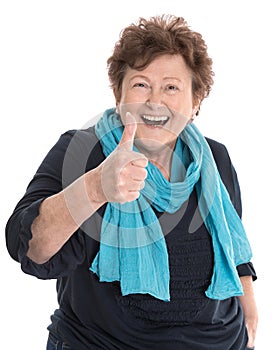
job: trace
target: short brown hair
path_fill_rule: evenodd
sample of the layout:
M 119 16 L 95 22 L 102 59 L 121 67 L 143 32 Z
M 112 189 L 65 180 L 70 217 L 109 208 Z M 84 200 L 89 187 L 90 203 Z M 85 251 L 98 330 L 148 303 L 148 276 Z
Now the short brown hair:
M 123 80 L 127 67 L 139 70 L 143 69 L 151 63 L 156 57 L 166 54 L 180 54 L 184 59 L 187 66 L 191 69 L 192 75 L 192 90 L 194 100 L 201 101 L 209 95 L 213 81 L 212 61 L 207 52 L 207 46 L 200 34 L 191 30 L 184 18 L 171 15 L 163 15 L 161 16 L 154 16 L 149 19 L 139 18 L 138 23 L 132 24 L 124 29 L 121 34 L 119 40 L 115 45 L 112 56 L 107 60 L 108 74 L 116 98 L 120 98 L 121 94 L 121 88 Z

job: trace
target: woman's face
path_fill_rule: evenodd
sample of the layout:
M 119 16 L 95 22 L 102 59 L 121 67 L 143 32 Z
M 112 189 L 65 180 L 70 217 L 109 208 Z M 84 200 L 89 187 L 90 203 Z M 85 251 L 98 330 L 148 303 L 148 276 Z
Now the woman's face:
M 191 73 L 181 55 L 164 55 L 155 59 L 145 69 L 140 71 L 129 68 L 126 73 L 122 84 L 121 97 L 116 103 L 124 125 L 126 113 L 129 112 L 134 116 L 137 122 L 137 129 L 135 138 L 138 145 L 150 150 L 154 147 L 154 151 L 164 145 L 174 147 L 177 138 L 180 133 L 190 121 L 192 117 L 197 111 L 198 105 L 193 106 L 192 85 L 192 80 Z

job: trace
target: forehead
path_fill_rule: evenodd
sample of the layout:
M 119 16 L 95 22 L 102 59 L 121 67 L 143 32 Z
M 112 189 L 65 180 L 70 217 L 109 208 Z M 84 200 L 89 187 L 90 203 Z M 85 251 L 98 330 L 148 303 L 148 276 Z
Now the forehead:
M 191 72 L 181 55 L 163 55 L 156 58 L 147 66 L 144 69 L 138 70 L 130 68 L 127 69 L 124 79 L 129 79 L 127 80 L 133 79 L 133 77 L 139 76 L 148 78 L 152 79 L 153 78 L 160 79 L 171 78 L 175 78 L 181 80 L 191 80 Z

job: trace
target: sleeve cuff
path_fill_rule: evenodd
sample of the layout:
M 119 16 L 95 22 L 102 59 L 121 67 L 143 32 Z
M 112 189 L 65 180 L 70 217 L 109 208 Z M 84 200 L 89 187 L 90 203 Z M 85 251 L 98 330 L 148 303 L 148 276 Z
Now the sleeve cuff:
M 247 263 L 243 264 L 237 266 L 237 270 L 239 275 L 239 277 L 248 276 L 252 276 L 253 281 L 255 281 L 257 278 L 257 276 L 253 265 L 252 262 Z
M 29 248 L 29 242 L 32 238 L 32 235 L 31 226 L 36 217 L 39 215 L 40 207 L 41 204 L 45 198 L 42 198 L 34 202 L 24 210 L 21 220 L 20 225 L 20 234 L 19 232 L 20 245 L 18 254 L 19 262 L 23 261 L 22 260 L 26 255 Z
M 81 232 L 77 231 L 51 259 L 43 264 L 38 264 L 33 261 L 26 255 L 29 248 L 29 242 L 32 237 L 31 226 L 34 220 L 39 214 L 40 206 L 44 198 L 31 204 L 24 212 L 21 221 L 20 239 L 19 256 L 19 260 L 22 270 L 26 273 L 41 279 L 53 279 L 65 276 L 75 269 L 79 263 L 80 265 L 84 258 L 84 239 Z

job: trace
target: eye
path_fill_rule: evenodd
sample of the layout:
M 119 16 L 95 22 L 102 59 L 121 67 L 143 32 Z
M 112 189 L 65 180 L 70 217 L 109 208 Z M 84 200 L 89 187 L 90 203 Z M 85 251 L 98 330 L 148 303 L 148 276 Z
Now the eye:
M 166 91 L 170 93 L 176 93 L 174 92 L 179 91 L 179 89 L 176 85 L 170 84 L 166 86 Z
M 138 82 L 134 84 L 133 87 L 138 88 L 147 88 L 148 87 L 146 83 L 140 82 Z

